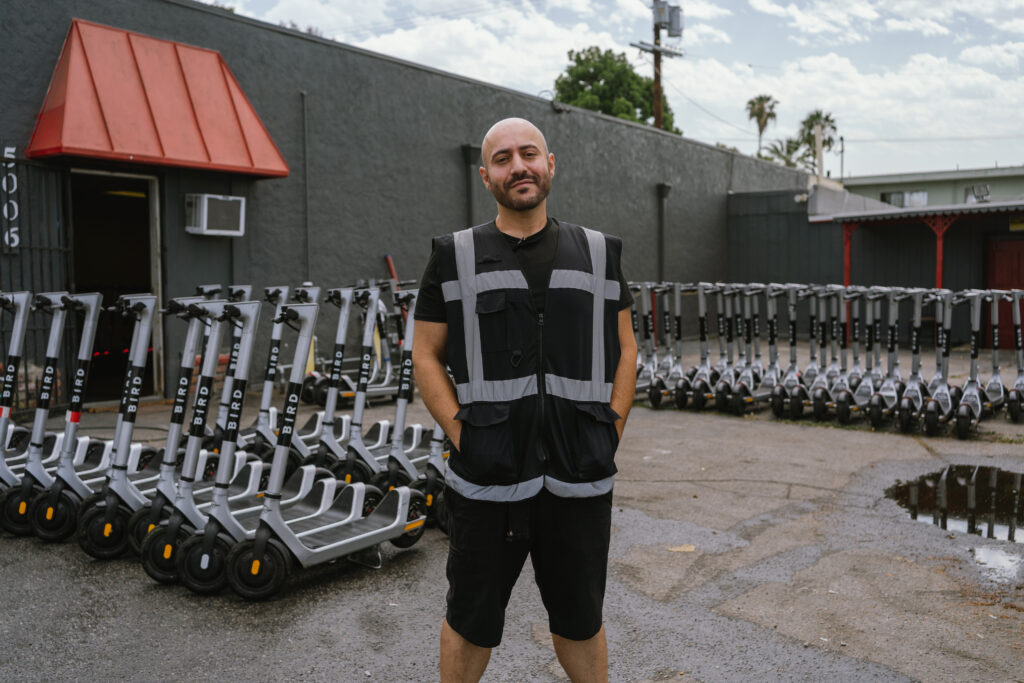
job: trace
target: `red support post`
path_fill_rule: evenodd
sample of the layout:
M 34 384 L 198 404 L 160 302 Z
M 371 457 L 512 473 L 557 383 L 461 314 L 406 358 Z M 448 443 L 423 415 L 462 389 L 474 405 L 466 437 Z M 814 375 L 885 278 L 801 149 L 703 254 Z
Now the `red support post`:
M 959 216 L 945 214 L 947 215 L 936 215 L 924 217 L 924 222 L 936 234 L 936 271 L 935 284 L 936 288 L 942 288 L 943 263 L 944 249 L 944 234 L 952 224 Z
M 853 222 L 845 222 L 842 224 L 843 232 L 844 268 L 844 279 L 843 284 L 848 287 L 851 283 L 851 243 L 852 235 L 859 227 L 859 223 Z

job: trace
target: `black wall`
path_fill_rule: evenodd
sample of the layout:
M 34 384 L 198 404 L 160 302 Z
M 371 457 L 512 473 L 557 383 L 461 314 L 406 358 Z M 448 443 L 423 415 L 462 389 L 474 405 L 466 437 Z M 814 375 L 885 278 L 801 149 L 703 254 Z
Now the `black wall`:
M 522 116 L 535 122 L 546 134 L 558 168 L 549 205 L 553 215 L 624 237 L 624 271 L 631 280 L 656 277 L 657 184 L 671 184 L 666 210 L 665 277 L 677 280 L 721 280 L 728 271 L 727 193 L 807 187 L 804 174 L 628 122 L 572 108 L 556 111 L 547 101 L 243 18 L 187 0 L 8 0 L 0 4 L 0 80 L 6 93 L 0 112 L 0 138 L 25 150 L 71 20 L 75 17 L 220 51 L 291 168 L 287 179 L 260 180 L 218 173 L 75 161 L 75 165 L 156 174 L 160 180 L 165 297 L 186 294 L 198 283 L 296 284 L 305 278 L 330 287 L 362 277 L 385 277 L 384 253 L 392 254 L 401 277 L 418 277 L 427 260 L 430 237 L 467 225 L 467 173 L 472 174 L 471 211 L 474 223 L 494 216 L 493 201 L 464 159 L 463 145 L 477 145 L 491 123 L 508 116 Z M 239 194 L 248 197 L 246 237 L 237 239 L 196 237 L 183 232 L 184 193 L 188 192 Z M 168 363 L 172 368 L 178 335 L 170 332 Z M 330 338 L 330 323 L 324 320 L 320 334 Z

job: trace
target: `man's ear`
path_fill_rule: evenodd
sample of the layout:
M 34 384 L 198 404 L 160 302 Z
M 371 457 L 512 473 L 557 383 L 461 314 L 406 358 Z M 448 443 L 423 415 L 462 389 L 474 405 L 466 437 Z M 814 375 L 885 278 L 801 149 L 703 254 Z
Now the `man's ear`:
M 482 166 L 479 169 L 479 173 L 482 181 L 486 188 L 490 191 L 490 184 L 489 175 L 487 171 L 486 167 Z
M 548 159 L 549 169 L 549 175 L 553 177 L 555 173 L 555 159 L 553 153 L 549 153 Z

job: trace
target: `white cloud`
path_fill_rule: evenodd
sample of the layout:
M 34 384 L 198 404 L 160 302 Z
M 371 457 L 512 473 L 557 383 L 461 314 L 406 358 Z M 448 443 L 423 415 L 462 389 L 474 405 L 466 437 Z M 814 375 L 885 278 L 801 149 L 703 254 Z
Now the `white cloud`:
M 782 17 L 788 16 L 787 9 L 781 5 L 775 3 L 770 0 L 749 0 L 749 4 L 754 10 L 775 16 Z
M 962 51 L 959 56 L 960 60 L 971 64 L 982 65 L 990 65 L 1005 69 L 1016 69 L 1024 55 L 1024 42 L 1008 42 L 1001 45 L 980 45 L 967 48 Z
M 593 10 L 591 0 L 547 0 L 546 3 L 548 7 L 568 10 L 580 14 L 589 12 Z
M 688 46 L 696 46 L 714 43 L 719 43 L 730 44 L 732 41 L 728 34 L 722 30 L 707 24 L 697 24 L 686 28 L 684 34 L 683 43 Z
M 708 0 L 675 0 L 672 4 L 678 4 L 682 5 L 684 17 L 711 20 L 732 15 L 732 11 L 715 3 Z
M 944 35 L 948 35 L 950 30 L 938 22 L 930 19 L 918 18 L 909 19 L 885 19 L 885 26 L 887 30 L 897 32 L 901 31 L 914 32 L 918 32 L 925 36 Z

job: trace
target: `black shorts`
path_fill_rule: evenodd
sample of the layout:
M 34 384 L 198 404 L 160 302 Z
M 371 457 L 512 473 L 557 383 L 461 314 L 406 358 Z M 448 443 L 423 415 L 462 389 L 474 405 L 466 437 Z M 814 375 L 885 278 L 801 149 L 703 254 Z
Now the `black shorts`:
M 513 587 L 529 554 L 541 596 L 548 613 L 550 632 L 571 640 L 588 640 L 601 629 L 609 545 L 612 493 L 590 498 L 559 498 L 544 490 L 535 498 L 515 503 L 494 503 L 465 498 L 448 488 L 445 493 L 451 518 L 449 554 L 447 564 L 448 589 L 446 619 L 451 628 L 468 641 L 481 647 L 495 648 L 501 641 L 505 612 Z

